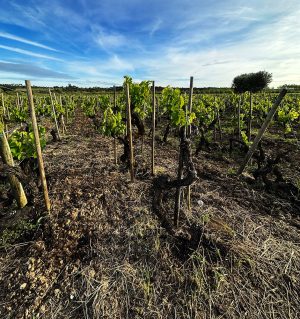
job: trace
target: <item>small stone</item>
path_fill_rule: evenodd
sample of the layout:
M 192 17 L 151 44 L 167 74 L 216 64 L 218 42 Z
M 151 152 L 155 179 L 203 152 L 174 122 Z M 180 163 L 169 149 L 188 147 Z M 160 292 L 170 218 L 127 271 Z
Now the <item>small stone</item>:
M 21 283 L 20 289 L 22 290 L 26 288 L 27 284 L 28 283 L 23 283 L 22 285 Z
M 79 211 L 76 210 L 72 211 L 71 216 L 73 220 L 76 220 L 78 217 L 78 212 Z
M 198 203 L 199 207 L 202 207 L 204 204 L 205 203 L 201 200 L 197 200 L 197 205 Z
M 58 297 L 60 296 L 61 291 L 59 289 L 55 289 L 54 292 L 55 296 Z

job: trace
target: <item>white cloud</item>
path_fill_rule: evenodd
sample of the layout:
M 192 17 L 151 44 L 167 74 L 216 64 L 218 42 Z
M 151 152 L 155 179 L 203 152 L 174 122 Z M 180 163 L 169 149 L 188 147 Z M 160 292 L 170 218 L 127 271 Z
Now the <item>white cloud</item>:
M 163 22 L 164 21 L 160 18 L 156 19 L 154 23 L 151 25 L 149 35 L 152 37 L 160 28 Z
M 104 32 L 102 29 L 95 37 L 96 42 L 101 45 L 102 48 L 106 50 L 108 50 L 118 48 L 125 45 L 126 43 L 126 38 L 121 34 L 109 32 Z
M 115 54 L 109 57 L 104 60 L 79 61 L 75 61 L 65 64 L 69 74 L 76 74 L 78 78 L 87 79 L 95 81 L 101 81 L 104 79 L 107 81 L 122 81 L 122 77 L 129 72 L 134 72 L 134 67 L 132 63 L 126 60 L 119 57 L 119 56 Z
M 2 45 L 0 45 L 0 49 L 3 49 L 11 51 L 25 55 L 31 56 L 34 57 L 46 59 L 51 60 L 59 61 L 63 61 L 64 60 L 47 55 L 37 53 L 27 50 L 21 49 L 19 48 Z
M 0 32 L 0 37 L 16 41 L 20 42 L 34 46 L 48 50 L 53 51 L 59 52 L 59 50 L 53 48 L 42 44 L 37 42 L 26 39 L 22 37 L 17 36 L 9 33 L 4 32 Z
M 230 41 L 221 43 L 213 43 L 204 47 L 195 47 L 191 44 L 187 44 L 184 37 L 186 32 L 179 34 L 175 42 L 171 45 L 166 47 L 161 51 L 159 56 L 154 51 L 152 57 L 141 60 L 135 67 L 147 70 L 146 76 L 152 79 L 156 79 L 161 85 L 172 84 L 187 87 L 189 76 L 194 75 L 198 86 L 230 86 L 233 78 L 238 74 L 263 70 L 273 73 L 273 81 L 272 86 L 277 86 L 286 83 L 300 83 L 300 75 L 298 71 L 300 70 L 300 18 L 300 10 L 296 8 L 288 14 L 278 17 L 270 22 L 266 21 L 250 30 L 240 39 L 233 41 L 229 38 Z M 214 32 L 210 35 L 208 30 L 206 36 L 215 36 Z
M 114 55 L 108 60 L 106 68 L 114 70 L 127 71 L 133 71 L 134 69 L 134 67 L 132 63 L 127 61 L 128 60 L 122 59 L 116 55 Z

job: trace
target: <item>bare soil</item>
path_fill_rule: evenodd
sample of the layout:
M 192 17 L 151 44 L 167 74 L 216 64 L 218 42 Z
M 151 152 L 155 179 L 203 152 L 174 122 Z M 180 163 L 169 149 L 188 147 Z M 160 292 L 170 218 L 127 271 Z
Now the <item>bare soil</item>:
M 44 154 L 45 164 L 52 207 L 50 215 L 43 214 L 43 199 L 41 194 L 35 205 L 22 212 L 7 209 L 1 218 L 1 232 L 17 223 L 22 216 L 29 222 L 37 223 L 36 227 L 14 243 L 2 245 L 0 252 L 0 318 L 7 318 L 171 318 L 281 318 L 299 318 L 300 308 L 300 209 L 297 202 L 266 189 L 251 177 L 251 165 L 246 173 L 239 177 L 234 174 L 243 155 L 235 152 L 231 157 L 224 149 L 216 148 L 209 152 L 202 151 L 194 160 L 199 178 L 192 188 L 192 208 L 189 212 L 184 204 L 182 208 L 179 227 L 170 229 L 164 224 L 165 219 L 172 225 L 174 198 L 174 192 L 166 193 L 160 217 L 154 214 L 152 208 L 153 197 L 152 178 L 150 174 L 150 141 L 145 141 L 144 154 L 140 154 L 141 144 L 136 142 L 136 181 L 131 184 L 128 171 L 121 165 L 114 165 L 112 140 L 95 133 L 89 120 L 81 116 L 68 127 L 68 134 L 61 142 L 49 143 Z M 294 183 L 300 180 L 299 164 L 300 152 L 296 146 L 283 140 L 264 139 L 267 154 L 273 154 L 280 149 L 290 150 L 288 157 L 280 166 L 286 179 Z M 174 178 L 177 172 L 178 150 L 176 138 L 171 138 L 171 142 L 166 144 L 157 143 L 156 174 L 169 174 Z M 120 145 L 117 153 L 123 153 Z

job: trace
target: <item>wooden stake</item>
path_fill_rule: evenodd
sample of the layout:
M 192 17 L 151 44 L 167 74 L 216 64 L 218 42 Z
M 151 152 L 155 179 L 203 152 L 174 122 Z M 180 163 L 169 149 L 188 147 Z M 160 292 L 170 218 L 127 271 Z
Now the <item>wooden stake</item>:
M 52 110 L 54 118 L 56 128 L 58 137 L 58 140 L 61 140 L 61 138 L 58 125 L 56 114 L 55 109 L 54 103 L 51 92 L 50 88 L 49 87 L 49 92 L 52 106 Z
M 20 110 L 20 104 L 19 95 L 17 91 L 17 98 L 16 102 L 17 106 L 17 109 Z
M 193 77 L 190 77 L 190 85 L 189 98 L 188 111 L 190 112 L 192 111 L 192 107 L 193 89 Z M 191 188 L 190 184 L 187 188 L 187 205 L 189 212 L 191 209 Z M 190 140 L 191 138 L 191 125 L 188 125 L 187 136 Z
M 63 130 L 63 134 L 67 133 L 67 130 L 64 119 L 64 115 L 62 113 L 61 118 L 62 126 Z M 60 99 L 60 104 L 63 110 L 62 97 L 60 94 L 59 101 Z
M 130 94 L 129 96 L 129 85 L 127 82 L 126 87 L 126 93 L 127 111 L 127 137 L 129 142 L 130 156 L 130 170 L 131 182 L 134 182 L 134 164 L 133 147 L 132 134 L 131 115 Z
M 62 113 L 61 118 L 62 126 L 63 130 L 63 134 L 67 133 L 67 131 L 64 119 L 64 115 Z
M 221 122 L 219 109 L 220 108 L 216 107 L 217 121 L 218 125 L 219 137 L 220 141 L 222 141 L 222 133 Z
M 66 100 L 66 124 L 70 123 L 69 122 L 69 118 L 68 109 L 68 104 Z
M 37 153 L 38 164 L 39 168 L 40 176 L 42 183 L 44 196 L 45 204 L 47 211 L 50 211 L 50 202 L 49 198 L 47 185 L 45 173 L 41 147 L 40 142 L 38 127 L 36 118 L 34 105 L 33 101 L 33 97 L 30 80 L 26 80 L 25 82 L 27 91 L 28 101 L 31 116 L 33 129 L 34 136 Z
M 4 108 L 5 114 L 6 116 L 7 114 L 7 117 L 10 121 L 10 115 L 8 107 L 5 107 L 4 100 L 4 95 L 2 92 L 2 107 Z
M 178 227 L 179 221 L 180 212 L 181 200 L 181 187 L 177 187 L 176 189 L 175 198 L 174 218 L 174 226 Z M 181 147 L 180 146 L 179 159 L 179 163 L 178 168 L 177 179 L 182 179 L 183 167 L 183 159 Z
M 114 162 L 116 166 L 118 162 L 117 159 L 117 146 L 116 139 L 114 136 Z M 117 102 L 116 87 L 115 85 L 114 88 L 114 101 L 113 99 L 114 107 L 114 113 L 116 112 Z
M 216 123 L 214 126 L 213 134 L 214 138 L 214 142 L 216 142 L 217 136 L 216 127 Z M 215 107 L 216 101 L 216 97 L 214 97 L 214 119 L 217 118 L 216 105 Z
M 160 123 L 160 118 L 159 103 L 159 99 L 160 98 L 156 97 L 156 110 L 157 108 L 156 112 L 157 110 L 156 114 L 157 113 L 156 117 L 157 119 L 157 123 Z
M 151 147 L 152 154 L 151 169 L 151 173 L 154 177 L 155 173 L 155 120 L 156 116 L 155 111 L 156 102 L 155 95 L 155 81 L 153 81 L 152 84 L 152 149 Z
M 261 128 L 246 156 L 238 171 L 238 175 L 242 174 L 245 168 L 255 151 L 264 133 L 268 127 L 281 102 L 285 95 L 286 95 L 287 91 L 286 89 L 282 89 L 279 95 L 274 103 L 265 120 Z
M 2 103 L 3 115 L 4 117 L 6 115 L 6 111 L 4 101 L 4 96 L 2 92 L 1 94 L 1 99 Z
M 241 120 L 240 122 L 241 118 L 241 100 L 242 98 L 240 94 L 238 105 L 238 138 L 240 141 L 241 137 Z
M 8 179 L 12 189 L 13 195 L 17 202 L 19 208 L 22 208 L 27 205 L 28 202 L 22 185 L 19 181 L 16 176 L 12 175 L 8 175 Z M 12 166 L 14 166 L 14 162 L 9 145 L 5 133 L 3 132 L 0 136 L 0 153 L 3 163 Z
M 250 92 L 250 105 L 249 114 L 248 129 L 248 141 L 249 143 L 251 139 L 252 123 L 252 112 L 253 108 L 252 103 L 252 92 Z

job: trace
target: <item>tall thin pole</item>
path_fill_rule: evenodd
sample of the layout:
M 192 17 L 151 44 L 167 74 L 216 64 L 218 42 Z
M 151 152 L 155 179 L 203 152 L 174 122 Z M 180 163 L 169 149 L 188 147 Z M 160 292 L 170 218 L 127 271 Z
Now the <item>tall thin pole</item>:
M 134 164 L 133 147 L 132 134 L 131 115 L 130 95 L 129 92 L 129 85 L 127 82 L 126 87 L 126 93 L 127 111 L 127 137 L 129 142 L 130 156 L 130 170 L 131 182 L 134 182 Z
M 61 139 L 58 125 L 56 114 L 54 103 L 51 92 L 50 88 L 49 87 L 49 92 L 52 106 L 52 110 L 54 118 L 56 128 L 59 141 Z
M 4 96 L 2 92 L 1 95 L 2 106 L 3 112 L 3 118 L 6 114 L 6 111 L 4 101 Z
M 116 139 L 114 136 L 114 162 L 117 166 L 117 146 Z M 117 102 L 116 87 L 115 85 L 114 88 L 114 107 L 113 112 L 116 113 Z
M 17 98 L 16 103 L 17 105 L 17 109 L 20 110 L 20 101 L 18 91 L 17 93 Z
M 50 203 L 47 184 L 46 179 L 43 160 L 38 128 L 35 111 L 31 86 L 31 82 L 28 80 L 25 81 L 27 91 L 28 101 L 31 116 L 35 143 L 37 154 L 38 163 L 40 175 L 41 180 L 43 189 L 45 204 L 47 211 L 50 211 Z
M 5 94 L 1 93 L 2 102 L 3 114 L 3 125 L 4 125 L 7 132 L 8 129 L 7 124 L 4 123 L 4 117 L 6 117 L 7 116 L 9 120 L 9 113 L 8 108 L 6 109 L 4 101 L 4 95 Z
M 240 141 L 241 137 L 241 102 L 242 96 L 240 95 L 238 103 L 238 138 Z
M 67 102 L 67 98 L 66 100 L 66 124 L 70 123 L 69 122 L 68 110 L 69 104 Z M 70 102 L 70 99 L 69 100 Z
M 192 106 L 193 90 L 193 77 L 190 77 L 190 83 L 189 100 L 188 108 L 189 114 L 192 110 Z M 190 184 L 187 188 L 187 202 L 188 210 L 191 210 L 191 188 Z M 187 134 L 187 136 L 190 140 L 191 138 L 191 125 L 188 125 Z
M 155 138 L 155 124 L 156 118 L 155 109 L 156 105 L 155 94 L 155 81 L 153 81 L 152 84 L 152 162 L 151 171 L 152 175 L 155 175 Z
M 63 134 L 67 133 L 67 131 L 64 119 L 64 115 L 62 113 L 61 115 L 61 119 L 63 131 Z M 60 104 L 63 110 L 62 96 L 60 94 L 59 101 L 60 99 Z
M 250 142 L 251 138 L 252 125 L 252 121 L 253 105 L 253 99 L 252 92 L 250 92 L 250 107 L 249 112 L 248 129 L 248 142 Z
M 7 107 L 5 107 L 4 100 L 4 96 L 2 92 L 2 105 L 5 110 L 5 114 L 7 115 L 8 120 L 10 120 L 10 115 L 9 108 Z

